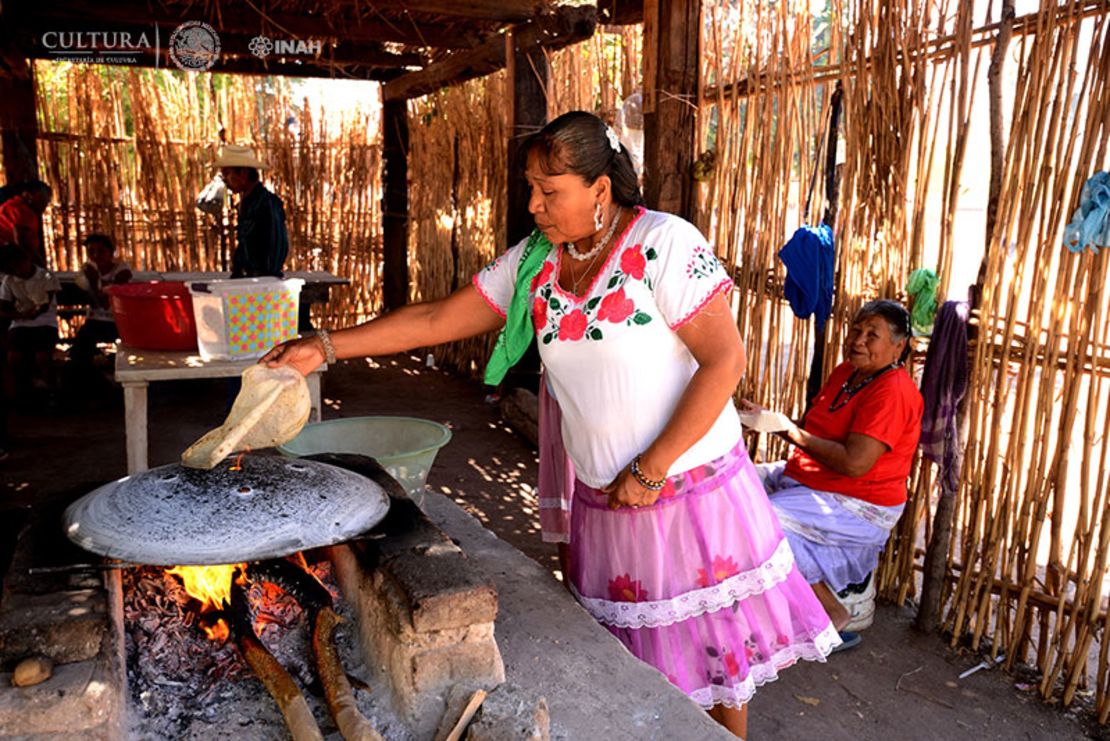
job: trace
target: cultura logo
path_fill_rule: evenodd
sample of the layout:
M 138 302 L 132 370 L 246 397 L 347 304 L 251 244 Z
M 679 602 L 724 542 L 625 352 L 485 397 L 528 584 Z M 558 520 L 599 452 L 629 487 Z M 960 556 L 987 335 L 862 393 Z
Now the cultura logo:
M 153 51 L 157 57 L 158 39 L 157 27 L 152 27 L 151 31 L 56 31 L 52 30 L 42 33 L 39 40 L 50 58 L 61 59 L 76 63 L 123 64 L 136 64 L 146 55 Z
M 221 47 L 219 36 L 210 25 L 199 21 L 191 21 L 179 25 L 171 35 L 168 47 L 170 58 L 178 68 L 187 71 L 206 71 L 212 68 L 218 60 Z

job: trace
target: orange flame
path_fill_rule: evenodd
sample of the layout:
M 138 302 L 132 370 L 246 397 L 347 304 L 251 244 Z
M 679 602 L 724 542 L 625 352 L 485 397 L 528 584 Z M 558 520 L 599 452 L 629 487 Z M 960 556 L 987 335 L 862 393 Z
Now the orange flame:
M 201 613 L 223 609 L 230 603 L 230 590 L 236 569 L 245 568 L 245 564 L 230 564 L 210 566 L 178 566 L 167 570 L 167 573 L 178 576 L 182 581 L 185 591 L 201 603 Z M 211 626 L 207 626 L 202 620 L 201 625 L 210 639 L 223 642 L 229 635 L 228 625 L 221 619 Z
M 241 463 L 243 458 L 250 450 L 248 447 L 247 449 L 239 453 L 231 467 L 230 466 L 229 471 L 236 472 L 241 471 L 242 467 Z

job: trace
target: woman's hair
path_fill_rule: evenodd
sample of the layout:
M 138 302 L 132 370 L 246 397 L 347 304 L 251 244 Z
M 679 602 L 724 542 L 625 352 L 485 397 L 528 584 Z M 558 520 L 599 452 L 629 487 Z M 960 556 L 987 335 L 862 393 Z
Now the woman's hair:
M 867 302 L 857 312 L 853 320 L 853 324 L 873 316 L 878 316 L 884 319 L 889 326 L 892 341 L 896 343 L 907 339 L 907 343 L 898 362 L 904 362 L 908 356 L 911 349 L 908 340 L 911 336 L 911 330 L 910 315 L 907 309 L 898 301 L 887 299 L 878 299 Z
M 574 111 L 559 116 L 525 141 L 525 153 L 535 152 L 541 169 L 547 175 L 575 174 L 583 178 L 588 185 L 594 183 L 603 174 L 611 179 L 614 202 L 627 207 L 645 204 L 628 150 L 618 141 L 617 150 L 610 144 L 610 128 L 597 116 L 583 111 Z

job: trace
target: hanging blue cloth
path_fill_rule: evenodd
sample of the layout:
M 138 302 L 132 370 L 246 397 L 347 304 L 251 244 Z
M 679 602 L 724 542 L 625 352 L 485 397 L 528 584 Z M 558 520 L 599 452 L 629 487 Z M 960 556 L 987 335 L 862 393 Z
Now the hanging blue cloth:
M 1083 188 L 1079 206 L 1073 215 L 1071 222 L 1065 227 L 1063 240 L 1064 246 L 1071 251 L 1077 253 L 1089 248 L 1096 253 L 1099 248 L 1110 248 L 1110 173 L 1103 171 L 1097 173 L 1087 180 Z
M 821 331 L 831 312 L 834 280 L 835 251 L 832 230 L 828 225 L 823 224 L 816 226 L 804 226 L 797 229 L 791 238 L 777 254 L 787 269 L 784 294 L 796 316 L 802 320 L 814 315 L 817 330 Z

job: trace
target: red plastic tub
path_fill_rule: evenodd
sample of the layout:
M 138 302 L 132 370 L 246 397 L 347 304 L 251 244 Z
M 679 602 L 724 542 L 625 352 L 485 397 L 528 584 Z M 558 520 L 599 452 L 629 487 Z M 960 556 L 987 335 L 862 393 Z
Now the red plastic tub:
M 121 339 L 124 344 L 137 349 L 185 351 L 197 349 L 197 336 L 191 296 L 184 282 L 157 282 L 131 283 L 112 286 L 107 289 L 111 307 Z

